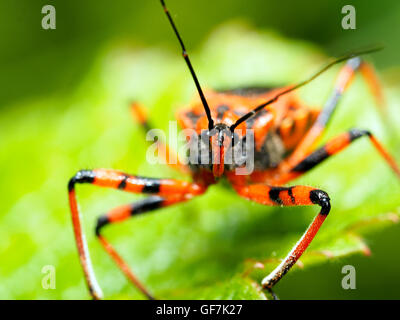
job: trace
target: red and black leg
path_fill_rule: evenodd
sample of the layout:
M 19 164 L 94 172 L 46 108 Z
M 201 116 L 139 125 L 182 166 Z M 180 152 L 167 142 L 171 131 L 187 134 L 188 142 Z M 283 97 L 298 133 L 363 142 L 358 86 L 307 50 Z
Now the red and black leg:
M 246 198 L 262 204 L 269 205 L 298 206 L 315 204 L 321 206 L 321 210 L 301 238 L 278 267 L 267 276 L 262 282 L 263 287 L 267 289 L 276 297 L 271 289 L 289 270 L 301 256 L 313 239 L 330 211 L 330 206 L 329 197 L 324 191 L 310 187 L 301 186 L 287 187 L 267 186 L 263 184 L 256 184 L 252 185 L 245 185 L 235 186 L 235 188 L 240 195 Z M 400 169 L 392 157 L 369 131 L 363 130 L 353 129 L 334 138 L 327 143 L 298 162 L 286 172 L 280 174 L 275 180 L 270 182 L 275 185 L 287 183 L 313 168 L 320 163 L 331 156 L 343 150 L 354 141 L 364 136 L 368 137 L 373 145 L 391 167 L 400 179 Z
M 291 181 L 329 157 L 341 151 L 357 139 L 363 136 L 368 136 L 373 145 L 400 178 L 400 170 L 396 162 L 372 134 L 368 131 L 353 129 L 331 140 L 327 144 L 313 152 L 314 145 L 318 142 L 334 112 L 343 93 L 352 81 L 357 70 L 361 70 L 367 81 L 378 103 L 381 104 L 383 100 L 377 79 L 374 75 L 371 68 L 358 58 L 354 58 L 349 60 L 345 66 L 340 72 L 333 92 L 313 125 L 291 155 L 279 166 L 276 177 L 268 182 L 273 186 L 261 184 L 246 185 L 242 184 L 234 186 L 238 193 L 245 198 L 267 205 L 299 206 L 316 204 L 322 208 L 305 232 L 286 257 L 262 282 L 263 287 L 267 289 L 275 296 L 271 289 L 290 269 L 302 255 L 313 239 L 330 211 L 330 199 L 326 192 L 307 186 L 281 187 L 277 186 Z
M 304 186 L 278 187 L 261 184 L 234 186 L 239 195 L 250 200 L 266 205 L 293 206 L 298 206 L 317 205 L 321 207 L 319 212 L 298 242 L 280 264 L 266 277 L 262 280 L 262 286 L 269 291 L 276 298 L 275 294 L 272 291 L 272 287 L 285 275 L 301 256 L 307 248 L 313 239 L 328 215 L 331 207 L 330 203 L 330 199 L 327 193 L 321 190 L 312 187 Z
M 384 101 L 380 84 L 378 79 L 373 70 L 372 66 L 363 61 L 360 57 L 354 57 L 348 61 L 338 74 L 333 91 L 324 106 L 317 119 L 308 131 L 297 147 L 285 162 L 289 165 L 292 165 L 298 161 L 298 159 L 302 159 L 313 150 L 316 144 L 321 137 L 333 114 L 336 109 L 343 94 L 353 81 L 357 71 L 360 71 L 367 83 L 375 99 L 380 111 L 383 111 Z
M 134 193 L 152 194 L 152 196 L 132 204 L 119 207 L 112 210 L 98 219 L 96 230 L 96 234 L 105 250 L 111 257 L 122 271 L 132 283 L 140 289 L 148 298 L 152 299 L 152 296 L 131 271 L 129 267 L 105 238 L 101 233 L 101 229 L 106 225 L 125 220 L 132 216 L 142 213 L 148 212 L 177 203 L 186 201 L 205 192 L 206 186 L 190 182 L 168 179 L 148 178 L 130 175 L 115 170 L 99 169 L 94 170 L 81 170 L 71 179 L 68 186 L 69 192 L 69 200 L 75 237 L 78 249 L 80 261 L 90 293 L 94 299 L 101 299 L 103 295 L 94 273 L 82 225 L 82 221 L 76 198 L 75 189 L 76 184 L 87 183 L 102 187 L 112 188 Z
M 374 147 L 392 169 L 396 175 L 400 178 L 400 169 L 394 159 L 386 150 L 383 146 L 375 137 L 372 133 L 366 130 L 352 129 L 347 132 L 341 134 L 327 142 L 325 145 L 319 148 L 304 158 L 300 159 L 289 168 L 284 168 L 282 172 L 276 178 L 273 182 L 275 184 L 284 184 L 296 178 L 310 170 L 323 161 L 331 156 L 340 152 L 350 145 L 354 141 L 362 137 L 368 137 Z
M 330 204 L 328 195 L 324 191 L 313 188 L 301 186 L 291 187 L 273 187 L 260 184 L 243 186 L 236 187 L 237 192 L 244 197 L 257 202 L 268 205 L 282 205 L 286 206 L 297 205 L 307 205 L 316 204 L 321 206 L 321 211 L 315 218 L 302 237 L 293 248 L 279 266 L 262 281 L 262 285 L 274 295 L 271 289 L 289 270 L 296 262 L 306 249 L 313 239 L 324 221 L 330 210 Z M 273 184 L 283 184 L 298 177 L 304 173 L 310 170 L 323 161 L 333 155 L 340 152 L 348 146 L 354 141 L 364 136 L 368 137 L 373 145 L 391 167 L 400 179 L 400 168 L 391 156 L 369 131 L 363 130 L 353 129 L 334 138 L 320 148 L 310 154 L 296 164 L 287 172 L 281 174 L 274 180 L 270 182 Z
M 120 222 L 134 216 L 152 211 L 172 204 L 183 200 L 180 199 L 170 199 L 157 196 L 152 196 L 135 203 L 118 207 L 111 210 L 98 218 L 95 233 L 104 249 L 110 256 L 125 275 L 129 281 L 133 283 L 140 291 L 150 299 L 155 299 L 138 279 L 130 269 L 130 268 L 127 264 L 108 241 L 101 233 L 102 228 L 107 225 Z

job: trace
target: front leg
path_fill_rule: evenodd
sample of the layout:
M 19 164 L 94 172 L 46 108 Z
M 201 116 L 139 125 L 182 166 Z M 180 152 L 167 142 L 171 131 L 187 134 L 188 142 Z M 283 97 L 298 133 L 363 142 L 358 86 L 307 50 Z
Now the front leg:
M 262 286 L 268 290 L 276 297 L 271 290 L 274 285 L 286 274 L 302 255 L 312 241 L 316 234 L 328 215 L 331 208 L 330 203 L 330 199 L 327 193 L 321 190 L 312 187 L 304 186 L 280 187 L 269 186 L 261 184 L 248 185 L 234 186 L 239 195 L 250 200 L 267 205 L 296 206 L 317 205 L 322 208 L 300 239 L 281 263 L 266 277 L 262 281 Z
M 120 207 L 111 211 L 104 216 L 99 218 L 96 230 L 96 233 L 103 246 L 130 280 L 149 297 L 152 297 L 137 280 L 132 273 L 128 271 L 127 266 L 111 246 L 100 233 L 100 229 L 107 224 L 112 222 L 121 221 L 135 214 L 147 212 L 157 208 L 163 207 L 188 200 L 205 192 L 206 186 L 200 184 L 177 180 L 167 179 L 148 178 L 130 175 L 115 170 L 99 169 L 95 170 L 81 170 L 75 176 L 71 178 L 68 185 L 69 195 L 69 201 L 71 212 L 75 238 L 78 250 L 80 261 L 90 293 L 94 299 L 101 299 L 103 295 L 94 273 L 82 225 L 82 221 L 76 198 L 75 187 L 76 184 L 87 183 L 98 186 L 121 190 L 134 193 L 152 194 L 155 195 L 133 205 Z
M 169 206 L 175 203 L 185 201 L 179 196 L 162 197 L 156 196 L 152 196 L 135 202 L 131 204 L 120 206 L 113 209 L 98 218 L 95 233 L 104 249 L 131 283 L 135 286 L 149 299 L 154 300 L 154 298 L 146 288 L 131 270 L 129 266 L 105 237 L 101 233 L 101 231 L 105 226 L 124 221 L 136 215 L 150 212 L 160 208 Z

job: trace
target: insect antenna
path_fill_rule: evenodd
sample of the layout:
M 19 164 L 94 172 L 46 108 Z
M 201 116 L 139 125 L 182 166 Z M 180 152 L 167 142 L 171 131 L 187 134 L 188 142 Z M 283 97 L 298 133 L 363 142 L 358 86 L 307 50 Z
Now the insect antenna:
M 261 104 L 248 113 L 243 116 L 236 121 L 229 129 L 233 132 L 236 127 L 260 111 L 266 106 L 271 104 L 277 101 L 280 97 L 297 89 L 307 84 L 316 78 L 330 68 L 335 65 L 339 63 L 354 57 L 378 51 L 384 48 L 381 46 L 372 47 L 372 48 L 355 51 L 345 54 L 338 58 L 337 58 L 329 63 L 309 78 L 283 91 L 279 93 L 269 100 L 262 104 Z
M 198 92 L 206 113 L 208 120 L 209 131 L 210 130 L 212 130 L 214 126 L 214 122 L 211 116 L 211 114 L 209 106 L 202 90 L 198 79 L 192 65 L 185 47 L 182 39 L 172 18 L 165 4 L 164 0 L 160 0 L 168 19 L 173 29 L 182 49 L 182 55 L 186 62 L 191 74 L 196 86 Z

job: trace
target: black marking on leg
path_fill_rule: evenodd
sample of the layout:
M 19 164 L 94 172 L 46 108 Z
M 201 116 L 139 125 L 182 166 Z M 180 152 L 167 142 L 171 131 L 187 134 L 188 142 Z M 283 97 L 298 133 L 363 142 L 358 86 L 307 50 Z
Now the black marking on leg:
M 150 211 L 161 208 L 165 199 L 161 197 L 156 196 L 152 196 L 139 201 L 138 201 L 133 204 L 132 203 L 131 215 L 134 215 L 147 212 Z
M 142 192 L 145 193 L 149 193 L 153 194 L 155 193 L 159 193 L 160 189 L 160 181 L 159 179 L 147 178 L 138 178 L 142 180 L 141 184 L 143 184 L 143 187 Z
M 75 176 L 71 178 L 68 184 L 68 190 L 71 191 L 73 190 L 76 183 L 93 183 L 95 178 L 95 173 L 91 170 L 81 170 L 77 172 Z
M 162 207 L 163 203 L 165 199 L 161 197 L 156 196 L 152 196 L 141 200 L 140 200 L 132 204 L 130 210 L 130 214 L 131 216 L 143 213 L 157 209 Z M 106 215 L 101 216 L 97 219 L 97 223 L 95 228 L 95 232 L 96 236 L 100 236 L 100 230 L 105 226 L 111 223 L 111 222 L 109 218 L 106 213 Z
M 353 141 L 363 136 L 368 135 L 366 136 L 371 136 L 371 133 L 368 131 L 366 130 L 352 129 L 348 131 L 349 135 L 350 141 Z
M 97 219 L 97 223 L 95 229 L 95 233 L 97 237 L 98 235 L 99 237 L 101 228 L 110 223 L 109 218 L 108 219 L 107 215 L 102 215 Z
M 127 180 L 129 177 L 128 175 L 124 175 L 124 176 L 117 188 L 122 190 L 125 189 L 127 181 Z
M 292 204 L 295 204 L 295 198 L 293 194 L 293 187 L 289 187 L 288 190 L 288 195 L 290 196 Z
M 324 215 L 328 215 L 330 211 L 331 207 L 330 203 L 330 199 L 327 193 L 321 190 L 317 189 L 310 191 L 310 193 L 309 197 L 312 203 L 316 204 L 321 206 L 321 210 L 320 214 Z
M 321 147 L 321 148 L 315 151 L 309 155 L 294 167 L 291 171 L 292 172 L 305 172 L 311 169 L 324 160 L 329 157 L 329 154 L 325 148 L 326 147 Z
M 272 201 L 280 205 L 284 204 L 283 203 L 282 199 L 280 197 L 280 192 L 286 190 L 288 190 L 288 188 L 282 187 L 272 187 L 269 192 L 269 196 Z

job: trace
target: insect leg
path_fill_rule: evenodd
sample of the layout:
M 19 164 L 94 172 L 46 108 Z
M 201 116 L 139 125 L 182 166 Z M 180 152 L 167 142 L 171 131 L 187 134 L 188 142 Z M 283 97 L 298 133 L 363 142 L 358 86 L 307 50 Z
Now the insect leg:
M 158 156 L 162 159 L 170 159 L 167 162 L 169 166 L 176 170 L 180 171 L 181 173 L 186 174 L 190 171 L 187 165 L 180 162 L 175 150 L 171 150 L 170 146 L 163 141 L 157 140 L 158 146 Z M 149 123 L 147 113 L 144 107 L 140 104 L 134 101 L 131 105 L 131 112 L 133 117 L 135 121 L 139 122 L 145 134 L 153 128 Z
M 400 169 L 394 159 L 386 150 L 373 134 L 366 130 L 352 129 L 347 132 L 341 134 L 327 142 L 327 143 L 293 165 L 287 170 L 276 178 L 273 182 L 275 184 L 283 184 L 298 177 L 311 169 L 329 157 L 342 151 L 354 141 L 364 136 L 368 137 L 375 148 L 388 164 L 400 179 Z
M 108 241 L 100 232 L 104 226 L 127 220 L 127 219 L 136 215 L 149 212 L 160 208 L 169 206 L 178 202 L 182 202 L 186 200 L 181 197 L 175 197 L 165 198 L 157 196 L 152 196 L 142 200 L 138 201 L 132 204 L 121 206 L 113 209 L 98 218 L 95 233 L 103 247 L 127 278 L 131 282 L 145 295 L 150 299 L 153 300 L 154 298 L 130 269 L 128 265 Z
M 159 197 L 151 197 L 139 203 L 134 211 L 136 213 L 141 210 L 148 210 L 154 206 L 160 207 L 188 200 L 197 195 L 204 193 L 205 186 L 194 183 L 183 181 L 168 179 L 145 178 L 126 174 L 115 170 L 99 169 L 94 170 L 81 170 L 75 176 L 71 178 L 68 185 L 69 195 L 69 201 L 71 212 L 75 238 L 78 250 L 80 261 L 90 293 L 94 299 L 102 299 L 102 291 L 96 279 L 91 262 L 86 240 L 83 229 L 75 191 L 75 184 L 87 183 L 103 187 L 122 190 L 134 193 L 140 193 L 157 195 Z M 124 209 L 115 209 L 112 214 L 112 219 L 118 220 L 128 214 L 128 210 L 126 206 Z M 105 225 L 107 220 L 102 219 L 99 223 L 98 231 L 100 231 L 101 224 Z M 102 243 L 104 247 L 110 248 L 106 242 Z M 113 250 L 106 250 L 110 252 Z
M 330 199 L 326 192 L 312 187 L 304 186 L 280 187 L 269 186 L 262 184 L 234 186 L 239 195 L 250 200 L 252 200 L 262 204 L 269 205 L 297 206 L 312 205 L 319 205 L 321 209 L 303 235 L 282 262 L 266 277 L 262 281 L 262 286 L 269 290 L 285 275 L 301 256 L 313 239 L 326 218 L 330 211 Z
M 322 135 L 336 108 L 344 92 L 354 80 L 355 72 L 360 70 L 370 88 L 371 91 L 381 111 L 383 111 L 383 97 L 380 85 L 378 79 L 374 73 L 372 67 L 358 57 L 349 59 L 345 65 L 340 71 L 336 80 L 333 92 L 325 104 L 317 119 L 308 131 L 294 151 L 288 158 L 286 162 L 291 165 L 301 159 L 311 151 Z

